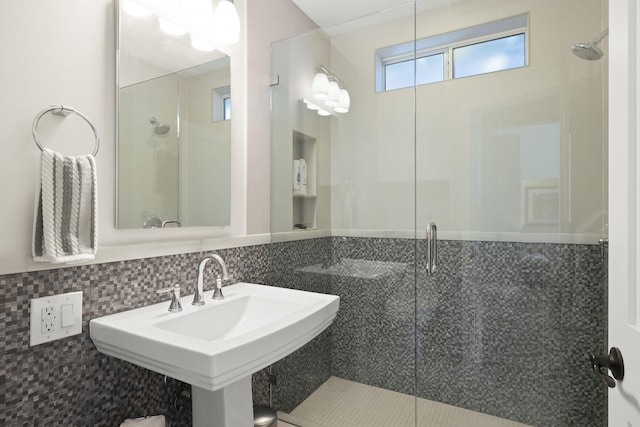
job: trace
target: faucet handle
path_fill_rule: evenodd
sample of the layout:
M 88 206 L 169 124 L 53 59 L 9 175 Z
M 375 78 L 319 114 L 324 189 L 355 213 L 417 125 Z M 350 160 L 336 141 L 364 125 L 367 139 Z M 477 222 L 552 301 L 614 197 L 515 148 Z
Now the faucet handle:
M 212 296 L 212 299 L 221 300 L 219 299 L 224 299 L 224 296 L 222 292 L 222 280 L 220 275 L 216 275 L 216 287 Z
M 178 284 L 173 285 L 175 286 L 162 289 L 156 291 L 157 294 L 162 294 L 172 292 L 172 299 L 168 311 L 173 312 L 178 312 L 182 311 L 182 307 L 180 303 L 180 285 Z

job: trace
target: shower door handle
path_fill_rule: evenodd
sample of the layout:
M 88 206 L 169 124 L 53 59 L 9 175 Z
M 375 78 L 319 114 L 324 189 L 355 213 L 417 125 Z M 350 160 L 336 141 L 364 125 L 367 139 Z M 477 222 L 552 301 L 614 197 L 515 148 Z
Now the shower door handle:
M 426 232 L 426 269 L 429 275 L 433 275 L 436 271 L 437 267 L 437 228 L 435 223 L 432 222 L 427 225 Z

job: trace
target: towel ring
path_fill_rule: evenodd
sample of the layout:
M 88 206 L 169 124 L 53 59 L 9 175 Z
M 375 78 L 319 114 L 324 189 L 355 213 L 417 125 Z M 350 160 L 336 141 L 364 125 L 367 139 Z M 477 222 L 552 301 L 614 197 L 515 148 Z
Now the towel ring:
M 32 126 L 32 133 L 36 144 L 41 151 L 45 150 L 38 137 L 37 129 L 40 119 L 46 114 L 50 112 L 55 115 L 66 117 L 70 114 L 76 114 L 86 121 L 93 131 L 95 138 L 95 147 L 92 154 L 95 158 L 99 150 L 99 140 L 95 126 L 92 123 L 86 116 L 73 108 L 62 105 L 54 105 L 41 111 L 34 119 Z

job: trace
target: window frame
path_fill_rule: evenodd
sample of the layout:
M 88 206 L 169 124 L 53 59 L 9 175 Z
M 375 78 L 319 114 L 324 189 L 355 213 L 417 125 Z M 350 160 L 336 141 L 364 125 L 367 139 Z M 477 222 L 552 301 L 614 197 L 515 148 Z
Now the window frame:
M 437 82 L 417 84 L 416 68 L 414 65 L 414 85 L 386 90 L 386 67 L 400 62 L 415 61 L 422 58 L 434 55 L 443 54 L 443 81 L 453 80 L 454 65 L 453 60 L 453 50 L 486 42 L 522 34 L 524 35 L 524 66 L 499 70 L 456 78 L 456 79 L 527 67 L 529 63 L 529 32 L 530 26 L 528 13 L 511 17 L 437 35 L 419 39 L 415 42 L 407 42 L 376 50 L 376 92 L 386 92 L 419 85 L 437 83 Z M 421 45 L 428 45 L 422 49 L 417 47 Z

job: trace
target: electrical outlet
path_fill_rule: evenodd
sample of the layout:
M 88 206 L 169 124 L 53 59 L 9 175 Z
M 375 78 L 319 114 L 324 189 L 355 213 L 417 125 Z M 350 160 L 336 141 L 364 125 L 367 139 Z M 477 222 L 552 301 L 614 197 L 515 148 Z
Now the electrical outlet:
M 57 318 L 55 311 L 55 307 L 52 305 L 48 305 L 43 307 L 41 311 L 41 332 L 44 334 L 50 333 L 56 328 L 56 324 Z
M 35 298 L 31 300 L 30 322 L 30 345 L 32 346 L 66 337 L 82 333 L 82 291 L 75 292 L 39 298 Z

